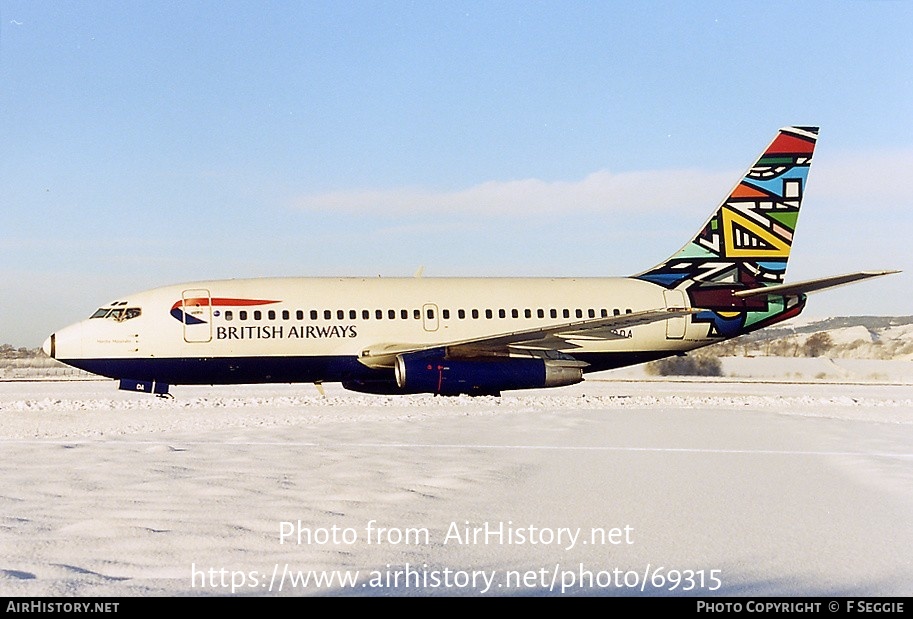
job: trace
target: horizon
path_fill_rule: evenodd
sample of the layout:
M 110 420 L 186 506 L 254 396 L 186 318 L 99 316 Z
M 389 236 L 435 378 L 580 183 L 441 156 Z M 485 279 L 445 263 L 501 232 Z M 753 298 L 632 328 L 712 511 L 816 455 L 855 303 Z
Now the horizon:
M 767 327 L 718 342 L 715 344 L 721 344 L 725 342 L 736 342 L 740 339 L 763 337 L 765 333 L 770 333 L 771 337 L 775 337 L 774 332 L 791 328 L 799 329 L 814 325 L 818 323 L 839 320 L 867 319 L 894 320 L 900 320 L 902 325 L 906 322 L 913 322 L 913 315 L 879 315 L 875 314 L 828 316 L 807 316 L 803 313 L 798 316 Z M 30 353 L 44 354 L 40 346 L 31 347 L 5 342 L 0 342 L 0 348 L 9 347 L 11 352 L 18 352 L 25 348 Z M 833 327 L 823 331 L 835 330 L 853 327 Z M 707 347 L 691 351 L 700 354 Z

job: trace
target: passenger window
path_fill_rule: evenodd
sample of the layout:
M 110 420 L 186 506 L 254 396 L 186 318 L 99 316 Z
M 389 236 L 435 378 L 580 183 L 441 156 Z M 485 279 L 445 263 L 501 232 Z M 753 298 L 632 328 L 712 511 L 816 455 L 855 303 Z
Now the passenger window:
M 350 309 L 349 312 L 349 318 L 350 320 L 354 320 L 357 318 L 357 314 L 356 310 L 352 309 Z
M 391 319 L 391 320 L 396 318 L 396 314 L 395 310 L 391 309 L 389 309 L 388 312 L 388 318 Z
M 418 309 L 414 309 L 413 311 L 413 315 L 414 319 L 418 320 L 421 319 L 421 311 Z
M 563 317 L 566 318 L 570 318 L 570 313 L 569 309 L 563 309 Z
M 365 310 L 362 310 L 362 319 L 366 320 L 370 319 L 370 314 L 369 310 Z
M 632 309 L 629 308 L 625 310 L 626 315 L 627 314 L 631 314 L 633 313 Z
M 601 316 L 602 318 L 606 318 L 608 316 L 608 312 L 607 309 L 603 308 L 602 310 L 601 308 Z
M 303 310 L 296 310 L 296 319 L 299 320 L 303 320 L 304 318 L 304 314 Z
M 485 315 L 486 319 L 491 319 L 493 316 L 492 310 L 490 309 L 486 309 L 485 311 Z
M 542 318 L 544 318 L 545 314 L 544 309 L 541 309 L 541 308 L 537 310 L 537 317 L 541 319 Z
M 247 311 L 243 310 L 239 311 L 239 319 L 243 321 L 247 319 L 248 315 Z
M 427 318 L 430 319 L 434 319 L 435 313 L 434 315 L 434 311 L 432 308 L 428 308 L 426 311 Z
M 575 313 L 576 317 L 577 318 L 581 318 L 583 317 L 583 313 L 581 309 L 577 309 Z
M 290 312 L 287 310 L 283 310 L 282 313 L 282 319 L 285 320 L 289 320 L 290 318 Z
M 442 315 L 443 319 L 449 319 L 450 317 L 450 311 L 449 309 L 446 309 L 442 310 Z
M 457 314 L 459 319 L 465 319 L 466 314 L 464 309 L 459 309 Z
M 375 310 L 375 315 L 376 319 L 380 320 L 383 319 L 383 311 L 379 309 Z
M 310 310 L 309 315 L 311 320 L 317 320 L 318 316 L 318 314 L 317 310 Z
M 503 319 L 506 318 L 506 311 L 503 309 L 499 309 L 498 316 L 499 314 L 499 318 Z
M 408 319 L 408 310 L 404 309 L 402 309 L 400 314 L 401 318 L 401 319 L 405 320 Z
M 613 316 L 619 316 L 620 314 L 620 310 L 618 309 L 613 309 Z
M 262 313 L 260 310 L 256 310 L 253 312 L 253 316 L 254 320 L 258 320 L 258 321 L 262 319 Z
M 479 317 L 479 313 L 478 309 L 473 309 L 472 308 L 471 313 L 473 319 L 478 319 Z
M 332 311 L 327 309 L 328 310 L 324 310 L 324 319 L 327 320 L 331 320 L 332 318 Z
M 588 312 L 588 317 L 590 318 L 594 318 L 595 316 L 595 310 L 593 309 L 589 309 Z
M 512 308 L 511 313 L 512 318 L 518 318 L 519 316 L 519 312 L 517 309 L 513 309 Z
M 550 317 L 553 319 L 557 318 L 557 310 L 555 309 L 550 309 Z
M 276 315 L 275 311 L 271 310 L 269 310 L 267 315 L 269 320 L 275 320 L 276 316 Z
M 531 309 L 525 309 L 524 312 L 525 318 L 530 318 L 532 317 L 532 313 Z
M 233 319 L 233 312 L 230 310 L 228 310 L 224 312 L 224 319 L 227 321 L 232 321 Z

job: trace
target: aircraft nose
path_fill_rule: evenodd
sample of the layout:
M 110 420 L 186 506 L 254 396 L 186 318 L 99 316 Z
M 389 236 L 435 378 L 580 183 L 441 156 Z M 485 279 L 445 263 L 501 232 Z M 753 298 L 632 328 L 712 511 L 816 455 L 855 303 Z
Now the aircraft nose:
M 68 359 L 77 359 L 82 357 L 84 323 L 77 323 L 58 330 L 46 339 L 42 347 L 44 351 L 49 357 L 66 362 Z
M 52 358 L 56 358 L 56 334 L 52 334 L 45 340 L 42 346 L 42 349 L 48 357 Z

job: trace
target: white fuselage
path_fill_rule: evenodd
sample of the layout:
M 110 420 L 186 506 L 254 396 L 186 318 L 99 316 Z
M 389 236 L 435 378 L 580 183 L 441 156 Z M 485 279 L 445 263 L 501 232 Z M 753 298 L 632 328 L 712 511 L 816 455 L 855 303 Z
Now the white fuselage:
M 428 346 L 604 316 L 687 304 L 685 297 L 646 281 L 625 278 L 265 278 L 195 282 L 159 288 L 124 297 L 120 307 L 141 309 L 139 316 L 122 321 L 101 317 L 86 320 L 56 332 L 54 356 L 59 359 L 144 359 L 218 357 L 357 357 L 364 349 L 390 343 Z M 619 330 L 619 339 L 575 339 L 568 350 L 595 354 L 640 351 L 683 351 L 705 344 L 706 329 L 690 329 L 691 322 L 685 317 Z M 175 305 L 201 322 L 193 324 L 172 314 Z M 186 301 L 208 297 L 211 303 L 195 307 Z

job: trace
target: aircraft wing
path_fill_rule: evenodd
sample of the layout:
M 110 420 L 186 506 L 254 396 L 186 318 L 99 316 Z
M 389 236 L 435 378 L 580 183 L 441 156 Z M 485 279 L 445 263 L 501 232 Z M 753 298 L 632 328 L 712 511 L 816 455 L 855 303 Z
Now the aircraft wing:
M 620 339 L 624 337 L 614 331 L 639 325 L 695 314 L 703 310 L 695 308 L 661 308 L 607 317 L 589 319 L 542 327 L 432 345 L 391 343 L 375 345 L 364 349 L 359 356 L 359 362 L 373 368 L 392 368 L 398 355 L 440 349 L 452 358 L 466 358 L 508 356 L 511 348 L 521 348 L 529 350 L 551 351 L 559 355 L 558 350 L 576 347 L 570 340 L 603 340 Z M 569 357 L 563 357 L 570 363 L 580 363 Z
M 733 296 L 742 298 L 755 296 L 766 295 L 784 296 L 810 293 L 852 283 L 867 279 L 901 272 L 896 270 L 888 270 L 886 271 L 865 271 L 842 275 L 825 277 L 788 284 L 769 286 L 737 291 L 733 293 Z

